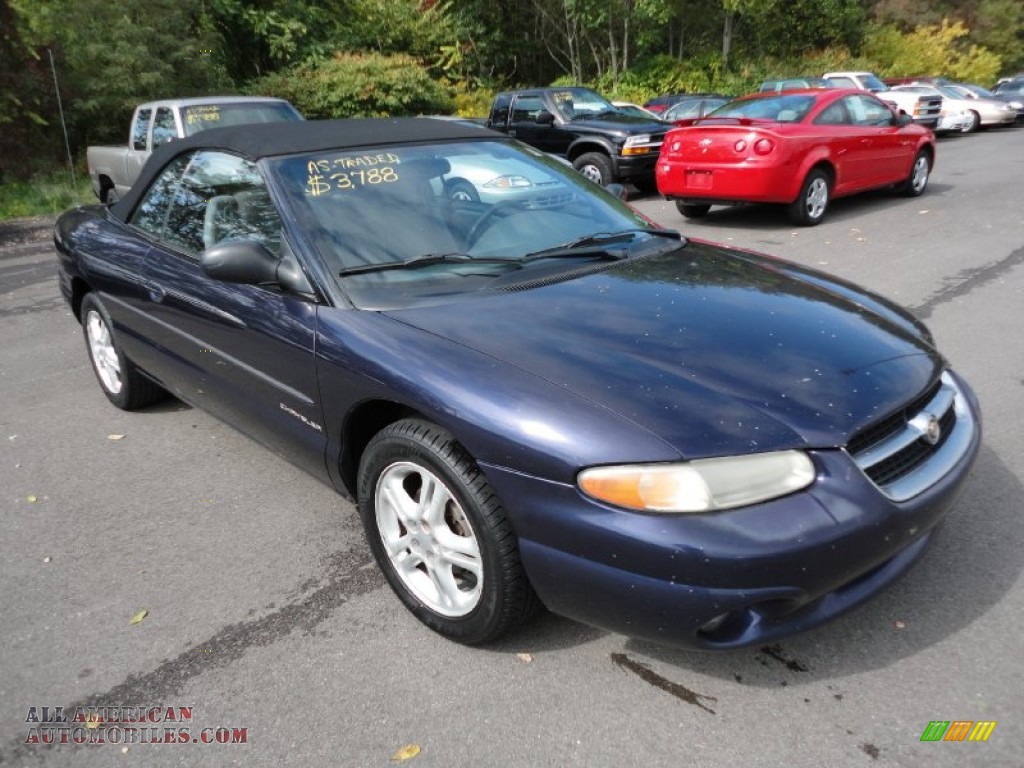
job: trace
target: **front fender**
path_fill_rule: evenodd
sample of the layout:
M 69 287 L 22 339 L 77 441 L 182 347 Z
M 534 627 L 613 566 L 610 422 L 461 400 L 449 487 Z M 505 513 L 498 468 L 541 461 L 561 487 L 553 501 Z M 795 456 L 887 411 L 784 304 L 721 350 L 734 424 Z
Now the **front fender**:
M 614 164 L 618 158 L 618 150 L 614 143 L 605 138 L 597 136 L 588 136 L 575 139 L 570 145 L 566 152 L 566 157 L 570 162 L 574 162 L 576 158 L 588 152 L 593 152 L 597 151 L 610 156 Z

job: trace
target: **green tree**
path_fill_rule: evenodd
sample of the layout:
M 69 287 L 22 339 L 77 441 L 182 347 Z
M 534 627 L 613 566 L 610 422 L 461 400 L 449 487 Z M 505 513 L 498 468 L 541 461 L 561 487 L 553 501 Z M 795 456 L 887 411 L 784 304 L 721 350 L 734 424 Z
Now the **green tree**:
M 954 79 L 976 82 L 992 82 L 1002 66 L 999 57 L 988 50 L 969 43 L 969 30 L 962 22 L 944 20 L 938 25 L 921 25 L 907 34 L 890 25 L 876 27 L 865 39 L 865 54 L 874 61 L 880 74 L 895 76 L 910 76 L 922 74 L 945 75 Z
M 66 91 L 64 106 L 75 148 L 101 141 L 126 140 L 131 111 L 139 101 L 203 94 L 232 89 L 222 61 L 217 35 L 205 24 L 203 0 L 125 0 L 116 3 L 109 0 L 14 0 L 34 45 L 48 47 L 56 54 L 61 87 Z
M 370 52 L 359 53 L 339 53 L 329 59 L 314 61 L 272 74 L 251 84 L 251 89 L 255 92 L 287 98 L 308 118 L 370 117 L 447 113 L 453 105 L 447 88 L 435 79 L 413 58 L 404 54 L 387 55 Z

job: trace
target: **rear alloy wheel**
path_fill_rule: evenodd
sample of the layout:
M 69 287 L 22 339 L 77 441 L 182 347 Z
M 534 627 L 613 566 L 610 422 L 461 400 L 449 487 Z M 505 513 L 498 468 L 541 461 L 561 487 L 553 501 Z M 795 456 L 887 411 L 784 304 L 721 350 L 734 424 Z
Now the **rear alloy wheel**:
M 573 167 L 588 179 L 601 186 L 605 186 L 613 181 L 614 172 L 610 157 L 599 152 L 590 152 L 580 155 L 573 163 Z
M 108 313 L 102 303 L 92 292 L 84 297 L 81 307 L 81 316 L 84 336 L 91 363 L 102 390 L 111 403 L 125 411 L 146 406 L 163 398 L 166 394 L 163 389 L 140 373 L 119 348 L 113 334 L 113 326 Z
M 790 218 L 794 223 L 805 226 L 811 226 L 819 224 L 827 211 L 830 201 L 830 181 L 828 175 L 820 169 L 814 169 L 809 172 L 802 185 L 800 193 L 795 201 L 789 205 L 788 211 Z
M 961 131 L 965 133 L 969 133 L 977 131 L 980 125 L 980 115 L 974 111 L 970 111 L 970 122 Z
M 697 219 L 706 217 L 711 207 L 709 204 L 685 204 L 678 201 L 676 203 L 677 210 L 685 217 L 693 219 Z
M 370 441 L 361 459 L 357 490 L 359 510 L 370 547 L 388 582 L 401 601 L 421 622 L 440 634 L 463 644 L 490 642 L 518 626 L 540 606 L 520 563 L 517 539 L 501 505 L 474 461 L 448 433 L 422 419 L 406 419 L 386 427 Z
M 930 158 L 927 152 L 922 150 L 918 152 L 914 159 L 910 174 L 906 180 L 898 187 L 898 191 L 902 194 L 909 197 L 916 197 L 921 195 L 925 190 L 928 183 L 930 172 Z

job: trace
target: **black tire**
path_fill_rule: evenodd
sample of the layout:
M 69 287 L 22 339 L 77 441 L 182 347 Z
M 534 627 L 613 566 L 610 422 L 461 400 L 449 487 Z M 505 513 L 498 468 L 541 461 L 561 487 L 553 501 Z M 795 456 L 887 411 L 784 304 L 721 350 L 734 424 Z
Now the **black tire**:
M 357 488 L 358 506 L 370 548 L 390 585 L 407 609 L 429 628 L 450 639 L 465 644 L 489 643 L 517 627 L 541 607 L 520 562 L 517 538 L 500 503 L 477 465 L 451 435 L 429 422 L 411 417 L 388 426 L 372 439 L 361 457 Z M 424 504 L 423 490 L 428 488 L 432 504 Z
M 897 187 L 899 193 L 908 197 L 917 197 L 923 194 L 927 186 L 930 174 L 931 156 L 926 150 L 920 150 L 914 158 L 909 177 Z
M 831 200 L 831 180 L 828 174 L 819 168 L 815 168 L 810 171 L 804 180 L 798 196 L 788 207 L 788 213 L 791 220 L 798 225 L 807 226 L 813 226 L 819 224 L 824 217 Z
M 589 152 L 581 155 L 573 161 L 573 167 L 587 178 L 601 186 L 605 186 L 614 180 L 614 172 L 611 160 L 607 155 L 599 152 Z
M 462 201 L 479 202 L 480 198 L 476 188 L 470 183 L 464 180 L 459 179 L 449 182 L 446 188 L 447 197 L 452 200 Z
M 632 182 L 635 187 L 643 194 L 658 194 L 658 189 L 656 179 L 652 176 L 650 177 L 643 177 L 635 179 Z
M 143 375 L 123 353 L 114 336 L 111 319 L 101 300 L 92 292 L 83 297 L 80 313 L 84 337 L 89 358 L 102 391 L 112 404 L 124 410 L 131 410 L 143 407 L 163 399 L 167 394 L 160 386 Z
M 677 210 L 685 217 L 693 219 L 698 219 L 706 217 L 711 207 L 709 204 L 685 204 L 679 201 L 676 201 Z

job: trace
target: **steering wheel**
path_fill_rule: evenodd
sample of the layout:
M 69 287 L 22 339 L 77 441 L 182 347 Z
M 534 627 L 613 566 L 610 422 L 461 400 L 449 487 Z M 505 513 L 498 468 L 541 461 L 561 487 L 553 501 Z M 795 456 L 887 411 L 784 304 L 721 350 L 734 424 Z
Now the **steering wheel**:
M 492 225 L 495 218 L 500 215 L 505 215 L 514 210 L 522 207 L 522 202 L 513 200 L 504 200 L 496 203 L 489 207 L 472 226 L 466 237 L 467 247 L 472 247 L 487 229 Z

